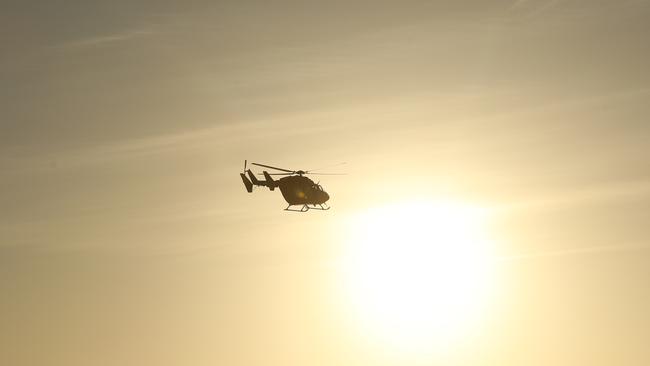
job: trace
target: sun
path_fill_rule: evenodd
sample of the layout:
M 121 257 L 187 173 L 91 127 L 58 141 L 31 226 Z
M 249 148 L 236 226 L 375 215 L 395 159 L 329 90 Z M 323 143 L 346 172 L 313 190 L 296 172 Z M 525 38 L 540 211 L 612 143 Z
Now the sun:
M 457 202 L 441 201 L 401 202 L 371 209 L 354 216 L 349 222 L 343 270 L 344 285 L 354 317 L 368 336 L 380 340 L 390 347 L 406 350 L 434 351 L 447 347 L 477 324 L 489 294 L 493 279 L 490 257 L 490 243 L 484 231 L 485 210 Z

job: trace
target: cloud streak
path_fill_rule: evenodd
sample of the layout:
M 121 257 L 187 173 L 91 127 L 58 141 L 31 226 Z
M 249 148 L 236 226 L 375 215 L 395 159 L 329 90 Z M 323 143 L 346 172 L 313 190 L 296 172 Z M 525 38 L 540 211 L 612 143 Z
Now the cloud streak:
M 70 42 L 64 43 L 61 47 L 82 47 L 99 46 L 132 40 L 149 36 L 156 34 L 157 32 L 152 29 L 145 29 L 136 29 L 110 34 L 85 38 Z
M 493 206 L 492 210 L 506 212 L 533 209 L 542 209 L 576 205 L 597 202 L 603 202 L 641 196 L 650 196 L 650 181 L 644 180 L 630 180 L 605 183 L 588 188 L 536 197 L 536 198 L 519 202 L 508 204 Z
M 503 256 L 496 257 L 495 260 L 500 261 L 513 261 L 531 259 L 539 259 L 577 255 L 612 253 L 626 252 L 646 250 L 650 249 L 650 243 L 635 243 L 633 244 L 609 245 L 584 247 L 582 248 L 571 248 L 562 250 L 546 251 L 534 252 Z
M 512 12 L 522 12 L 526 18 L 530 18 L 535 17 L 556 6 L 560 3 L 561 0 L 552 0 L 545 2 L 536 2 L 532 0 L 517 0 L 510 6 L 509 11 Z

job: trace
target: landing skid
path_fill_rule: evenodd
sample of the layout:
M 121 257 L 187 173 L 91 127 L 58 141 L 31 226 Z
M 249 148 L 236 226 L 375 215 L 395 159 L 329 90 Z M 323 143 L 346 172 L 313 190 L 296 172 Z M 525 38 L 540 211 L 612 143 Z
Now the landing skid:
M 321 210 L 328 210 L 331 208 L 326 204 L 310 204 L 312 205 L 307 204 L 303 204 L 300 208 L 301 209 L 295 209 L 291 207 L 294 206 L 298 206 L 296 205 L 292 205 L 286 206 L 288 207 L 283 210 L 287 211 L 298 212 L 306 212 L 310 209 Z

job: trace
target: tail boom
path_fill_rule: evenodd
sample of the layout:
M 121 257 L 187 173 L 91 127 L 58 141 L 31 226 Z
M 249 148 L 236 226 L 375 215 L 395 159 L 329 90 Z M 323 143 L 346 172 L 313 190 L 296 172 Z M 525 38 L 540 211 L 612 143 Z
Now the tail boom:
M 243 173 L 239 173 L 248 192 L 252 192 L 254 186 L 267 186 L 272 192 L 279 184 L 270 176 L 268 172 L 264 171 L 263 173 L 266 179 L 264 180 L 258 180 L 256 176 L 252 172 L 251 170 L 246 170 L 247 175 Z

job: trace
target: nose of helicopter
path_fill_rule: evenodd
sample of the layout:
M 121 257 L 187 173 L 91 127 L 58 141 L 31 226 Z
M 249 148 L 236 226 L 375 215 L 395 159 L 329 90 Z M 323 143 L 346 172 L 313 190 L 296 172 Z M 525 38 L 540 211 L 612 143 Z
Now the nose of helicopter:
M 322 197 L 323 201 L 324 202 L 328 201 L 330 197 L 329 196 L 327 192 L 323 191 L 322 193 Z

